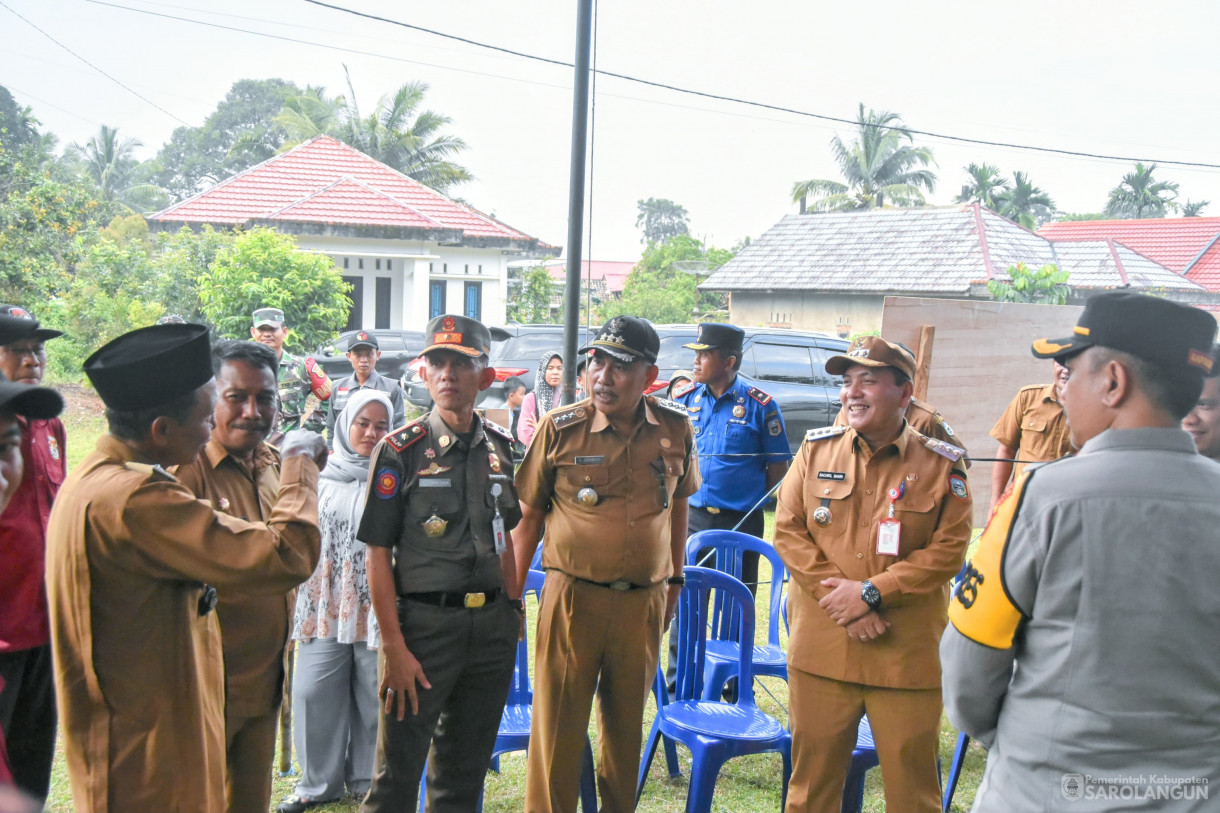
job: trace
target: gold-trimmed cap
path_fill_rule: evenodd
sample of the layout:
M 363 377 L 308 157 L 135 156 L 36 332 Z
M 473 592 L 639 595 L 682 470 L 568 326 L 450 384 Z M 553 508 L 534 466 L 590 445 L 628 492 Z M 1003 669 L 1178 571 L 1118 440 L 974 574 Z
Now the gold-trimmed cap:
M 628 362 L 641 358 L 651 365 L 656 363 L 659 346 L 659 338 L 653 326 L 646 319 L 630 316 L 616 316 L 607 321 L 592 342 L 577 351 L 582 354 L 591 351 L 602 351 L 621 361 Z
M 830 375 L 842 375 L 849 365 L 856 364 L 868 367 L 894 367 L 913 380 L 915 376 L 916 361 L 913 356 L 903 348 L 887 341 L 878 336 L 864 336 L 856 339 L 845 353 L 833 356 L 826 361 L 825 368 Z
M 1071 335 L 1063 338 L 1038 339 L 1031 345 L 1032 354 L 1039 358 L 1051 358 L 1061 361 L 1092 346 L 1104 346 L 1164 365 L 1176 371 L 1207 375 L 1212 372 L 1213 361 L 1210 351 L 1216 335 L 1216 321 L 1210 314 L 1200 309 L 1163 299 L 1124 291 L 1113 291 L 1096 295 L 1088 300 Z

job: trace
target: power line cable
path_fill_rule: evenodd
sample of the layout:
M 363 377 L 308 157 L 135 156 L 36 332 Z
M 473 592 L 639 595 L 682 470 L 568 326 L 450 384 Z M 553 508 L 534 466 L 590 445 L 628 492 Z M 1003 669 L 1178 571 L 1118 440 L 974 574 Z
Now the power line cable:
M 1137 162 L 1214 169 L 1220 169 L 1220 164 L 1139 157 L 1121 156 L 978 139 L 904 127 L 890 128 L 908 135 L 919 135 L 968 144 L 1042 152 L 1067 156 L 1126 162 Z M 778 105 L 692 89 L 605 70 L 597 70 L 596 73 L 634 83 L 694 96 L 749 106 L 842 124 L 857 126 L 857 121 Z M 573 69 L 572 63 L 519 51 L 376 15 L 317 0 L 302 0 L 310 4 L 375 21 L 402 27 L 481 48 L 530 60 Z
M 187 122 L 162 107 L 133 89 L 74 51 L 64 44 L 57 40 L 46 31 L 28 19 L 0 0 L 0 7 L 4 8 L 33 28 L 59 47 L 141 100 L 182 124 L 189 126 Z

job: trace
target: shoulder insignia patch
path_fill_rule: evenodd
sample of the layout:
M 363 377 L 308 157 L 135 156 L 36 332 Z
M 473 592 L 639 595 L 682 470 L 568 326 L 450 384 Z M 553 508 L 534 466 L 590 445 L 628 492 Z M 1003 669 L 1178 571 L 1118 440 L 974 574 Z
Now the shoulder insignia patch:
M 967 454 L 965 450 L 961 448 L 940 440 L 922 436 L 924 445 L 931 450 L 954 462 L 958 461 Z
M 684 405 L 670 400 L 659 398 L 653 398 L 655 405 L 660 407 L 668 411 L 681 415 L 685 417 L 688 413 Z
M 848 426 L 835 426 L 831 426 L 808 430 L 805 436 L 805 442 L 813 442 L 835 437 L 839 436 L 848 431 Z
M 427 435 L 427 430 L 421 419 L 415 422 L 406 425 L 385 437 L 386 442 L 397 452 L 401 452 L 414 443 Z
M 591 406 L 587 407 L 579 405 L 574 406 L 558 411 L 554 411 L 548 414 L 552 419 L 557 429 L 562 429 L 580 422 L 584 420 L 588 417 L 592 410 Z
M 760 404 L 765 406 L 773 400 L 772 396 L 755 387 L 750 387 L 748 390 L 748 395 Z
M 142 475 L 148 479 L 153 480 L 163 480 L 172 482 L 176 482 L 176 477 L 168 471 L 159 465 L 154 465 L 131 462 L 126 462 L 124 465 L 126 469 Z
M 509 430 L 502 426 L 487 418 L 484 414 L 480 413 L 485 427 L 501 437 L 507 440 L 511 443 L 514 439 Z
M 694 390 L 696 385 L 695 382 L 687 380 L 674 388 L 671 394 L 676 398 L 684 396 L 690 393 Z

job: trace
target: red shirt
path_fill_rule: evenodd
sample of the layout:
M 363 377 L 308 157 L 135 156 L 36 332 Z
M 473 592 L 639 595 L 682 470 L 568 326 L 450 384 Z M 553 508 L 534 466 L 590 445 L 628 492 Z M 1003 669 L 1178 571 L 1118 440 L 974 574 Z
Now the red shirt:
M 64 427 L 60 419 L 30 420 L 18 417 L 22 430 L 21 450 L 24 463 L 23 479 L 8 507 L 0 517 L 0 653 L 19 651 L 49 644 L 49 629 L 45 583 L 45 542 L 47 525 L 53 501 L 66 475 L 66 439 Z

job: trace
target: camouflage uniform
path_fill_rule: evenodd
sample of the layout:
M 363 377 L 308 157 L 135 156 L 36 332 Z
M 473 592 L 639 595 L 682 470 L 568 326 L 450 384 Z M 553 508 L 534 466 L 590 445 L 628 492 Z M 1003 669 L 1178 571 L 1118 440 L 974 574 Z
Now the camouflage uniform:
M 322 434 L 325 429 L 325 418 L 317 398 L 313 397 L 309 374 L 305 368 L 305 359 L 284 351 L 280 360 L 278 384 L 279 408 L 275 423 L 275 428 L 267 442 L 278 447 L 284 433 L 292 429 L 302 427 Z

